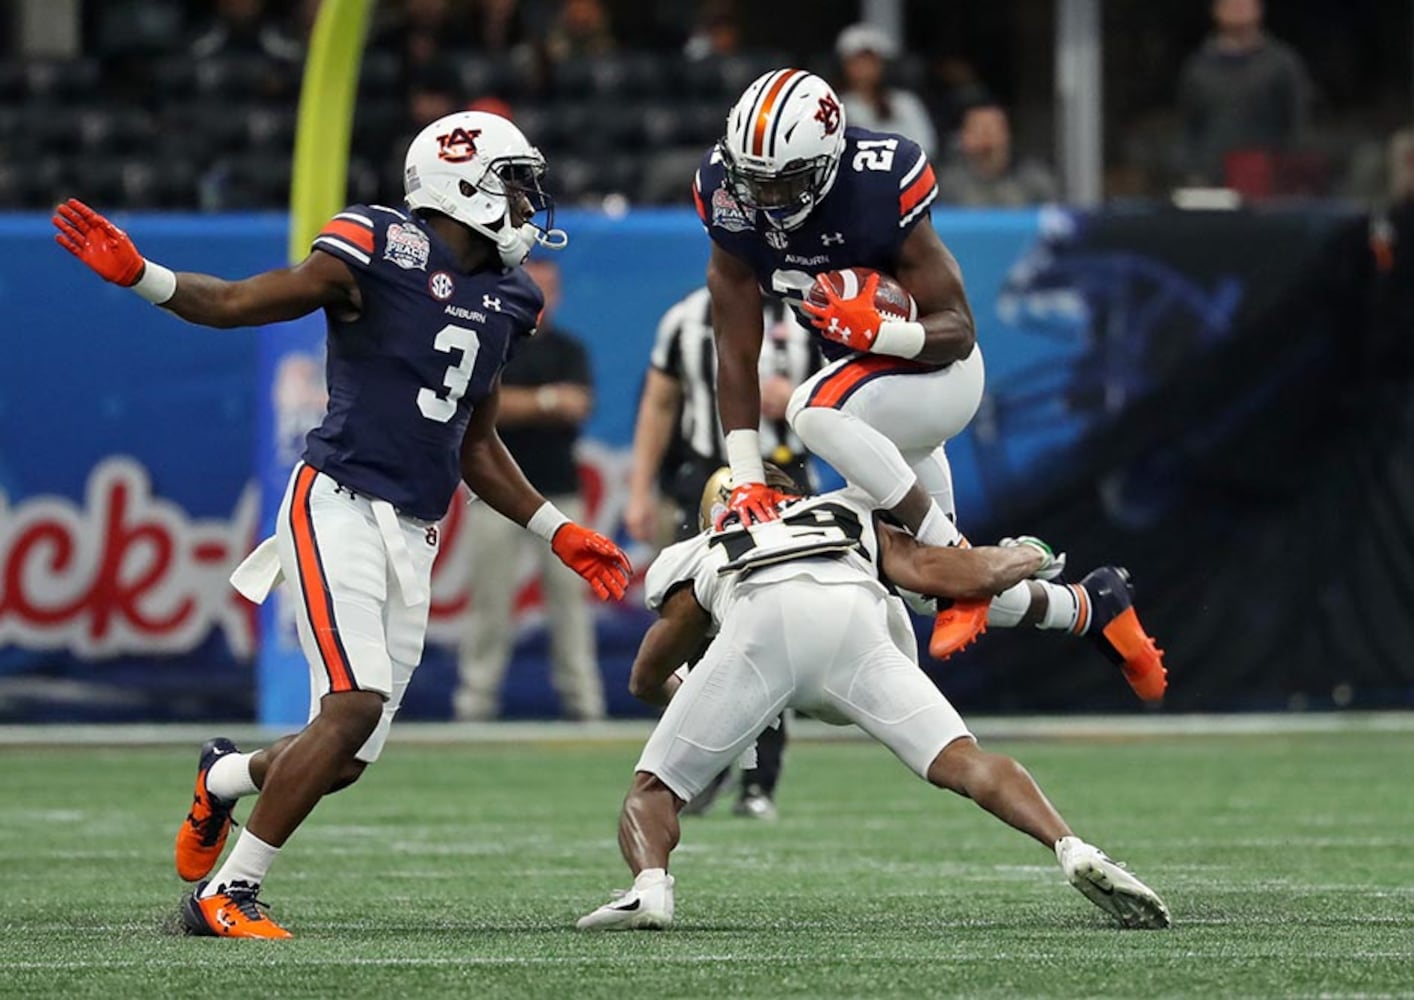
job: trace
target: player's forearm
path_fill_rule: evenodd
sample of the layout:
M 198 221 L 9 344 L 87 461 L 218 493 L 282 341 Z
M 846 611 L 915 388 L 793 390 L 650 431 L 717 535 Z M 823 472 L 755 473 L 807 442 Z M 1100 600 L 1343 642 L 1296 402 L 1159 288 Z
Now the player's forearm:
M 630 694 L 651 704 L 665 705 L 678 685 L 673 678 L 674 671 L 689 659 L 701 644 L 706 634 L 705 628 L 696 621 L 686 618 L 660 618 L 645 634 L 632 667 L 629 682 Z
M 1045 557 L 1031 546 L 1001 547 L 991 546 L 966 549 L 920 546 L 916 554 L 922 576 L 911 589 L 930 595 L 965 600 L 977 600 L 989 598 L 1028 578 L 1045 564 Z
M 467 486 L 493 509 L 520 525 L 526 526 L 534 514 L 546 503 L 545 499 L 529 482 L 498 436 L 493 432 L 484 437 L 464 445 L 462 453 L 462 474 Z
M 748 352 L 732 348 L 718 339 L 718 406 L 720 420 L 724 434 L 738 429 L 757 430 L 760 423 L 760 391 L 758 377 L 757 358 Z
M 952 307 L 924 317 L 921 321 L 924 329 L 924 347 L 917 356 L 918 360 L 932 364 L 947 364 L 964 359 L 970 355 L 976 343 L 976 332 L 970 311 L 963 307 Z
M 263 325 L 286 321 L 309 313 L 317 306 L 280 300 L 260 294 L 254 279 L 231 281 L 200 273 L 182 272 L 176 275 L 176 292 L 162 306 L 188 322 L 218 328 L 228 328 Z

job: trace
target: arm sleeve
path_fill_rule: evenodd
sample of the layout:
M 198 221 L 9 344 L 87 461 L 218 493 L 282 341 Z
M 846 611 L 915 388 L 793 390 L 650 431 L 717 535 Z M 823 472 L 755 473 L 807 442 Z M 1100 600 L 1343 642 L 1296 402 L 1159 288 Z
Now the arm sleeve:
M 356 273 L 370 268 L 374 257 L 377 239 L 377 227 L 368 209 L 364 206 L 354 205 L 339 213 L 327 222 L 313 241 L 311 248 L 328 252 L 350 266 Z
M 928 212 L 931 204 L 937 196 L 938 188 L 933 168 L 925 152 L 917 143 L 906 141 L 901 144 L 896 160 L 902 172 L 897 183 L 898 189 L 898 221 L 900 242 Z
M 700 535 L 669 546 L 661 552 L 649 567 L 644 580 L 644 598 L 646 606 L 651 610 L 658 610 L 671 592 L 682 584 L 694 584 L 707 545 L 705 536 Z M 698 600 L 703 607 L 709 607 L 699 595 Z

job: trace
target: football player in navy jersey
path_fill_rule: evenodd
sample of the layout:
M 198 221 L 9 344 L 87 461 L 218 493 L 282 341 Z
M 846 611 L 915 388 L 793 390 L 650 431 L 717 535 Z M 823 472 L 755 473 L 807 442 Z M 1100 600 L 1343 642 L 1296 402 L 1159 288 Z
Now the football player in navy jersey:
M 183 923 L 191 934 L 282 939 L 291 935 L 262 911 L 257 892 L 280 848 L 323 796 L 350 784 L 377 758 L 423 648 L 440 520 L 461 480 L 489 506 L 544 538 L 602 599 L 622 598 L 630 569 L 626 556 L 607 538 L 572 522 L 530 486 L 495 432 L 500 371 L 515 340 L 532 334 L 543 298 L 519 266 L 535 243 L 554 249 L 566 243 L 540 185 L 545 159 L 508 120 L 488 113 L 462 112 L 433 122 L 412 141 L 406 157 L 406 210 L 353 205 L 326 224 L 302 263 L 237 281 L 171 270 L 143 258 L 123 231 L 76 199 L 57 208 L 57 241 L 98 274 L 191 322 L 216 327 L 264 325 L 324 310 L 328 326 L 328 410 L 291 477 L 273 538 L 258 547 L 231 578 L 241 593 L 261 601 L 281 576 L 287 581 L 311 675 L 311 719 L 303 730 L 255 753 L 242 753 L 227 739 L 212 739 L 201 751 L 193 804 L 176 838 L 178 874 L 198 885 L 183 907 Z M 260 794 L 236 845 L 213 876 L 238 797 Z
M 712 243 L 707 275 L 718 344 L 718 404 L 734 481 L 729 507 L 748 522 L 775 519 L 775 493 L 765 483 L 757 440 L 760 402 L 757 368 L 762 336 L 761 295 L 784 298 L 816 326 L 831 363 L 796 390 L 786 416 L 806 447 L 872 496 L 927 545 L 967 544 L 956 527 L 952 483 L 944 443 L 967 427 L 981 400 L 984 384 L 983 362 L 959 266 L 932 226 L 929 209 L 937 193 L 933 170 L 920 146 L 906 137 L 848 127 L 840 100 L 824 80 L 797 68 L 767 72 L 750 85 L 728 115 L 726 134 L 704 158 L 692 184 L 695 205 Z M 1160 652 L 1137 621 L 1125 571 L 1107 565 L 1072 586 L 1039 579 L 1018 582 L 990 600 L 956 601 L 938 613 L 929 652 L 942 659 L 973 641 L 989 624 L 1057 628 L 1090 635 L 1146 701 L 1160 697 L 1167 682 Z M 815 278 L 826 272 L 859 267 L 892 275 L 916 301 L 917 317 L 882 317 L 875 303 L 876 276 L 859 283 L 848 270 L 842 294 Z M 813 285 L 826 303 L 804 301 Z

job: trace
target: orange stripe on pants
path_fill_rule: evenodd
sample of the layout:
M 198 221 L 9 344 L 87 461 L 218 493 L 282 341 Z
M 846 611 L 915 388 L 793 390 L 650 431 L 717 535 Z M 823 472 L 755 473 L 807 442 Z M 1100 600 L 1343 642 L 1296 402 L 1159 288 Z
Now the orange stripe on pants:
M 314 638 L 330 680 L 330 692 L 358 690 L 334 620 L 332 596 L 327 585 L 314 536 L 312 521 L 309 510 L 309 497 L 318 471 L 305 465 L 298 473 L 291 504 L 291 522 L 299 581 Z
M 876 375 L 907 374 L 935 370 L 936 366 L 885 355 L 866 355 L 851 361 L 816 385 L 806 405 L 835 408 L 842 404 L 854 390 Z

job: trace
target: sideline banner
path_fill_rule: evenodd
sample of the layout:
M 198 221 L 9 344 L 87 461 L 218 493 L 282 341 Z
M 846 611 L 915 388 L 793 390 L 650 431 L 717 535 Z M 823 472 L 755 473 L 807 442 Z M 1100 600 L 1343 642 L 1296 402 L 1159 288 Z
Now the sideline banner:
M 255 331 L 194 328 L 89 274 L 52 244 L 47 217 L 0 217 L 0 311 L 7 335 L 0 391 L 0 721 L 243 718 L 298 724 L 307 712 L 305 668 L 272 600 L 261 616 L 225 585 L 225 576 L 254 542 L 268 533 L 304 431 L 323 410 L 322 323 L 318 318 Z M 1176 374 L 1202 377 L 1201 357 L 1231 335 L 1300 270 L 1279 266 L 1321 238 L 1321 223 L 1298 217 L 1089 215 L 1054 211 L 935 211 L 933 221 L 962 264 L 988 364 L 988 393 L 974 426 L 949 446 L 961 524 L 976 537 L 1007 525 L 1011 512 L 1074 482 L 1064 457 Z M 707 243 L 691 211 L 640 211 L 619 219 L 583 212 L 562 212 L 572 243 L 560 256 L 565 300 L 557 319 L 590 349 L 598 400 L 579 452 L 592 525 L 619 534 L 637 398 L 656 325 L 663 311 L 703 281 Z M 177 269 L 241 276 L 285 263 L 286 219 L 274 216 L 137 216 L 118 219 L 148 255 Z M 409 717 L 446 717 L 455 676 L 454 650 L 466 608 L 465 569 L 476 556 L 457 502 L 443 527 L 427 657 L 404 705 Z M 538 583 L 529 565 L 507 568 L 523 636 L 504 701 L 510 715 L 554 715 Z M 640 711 L 623 690 L 633 650 L 647 620 L 634 592 L 623 606 L 597 609 L 600 657 L 612 711 Z M 1117 516 L 1137 516 L 1163 497 L 1163 480 L 1128 478 Z M 988 693 L 999 683 L 983 671 L 949 667 L 949 693 Z M 651 553 L 630 550 L 641 575 Z

